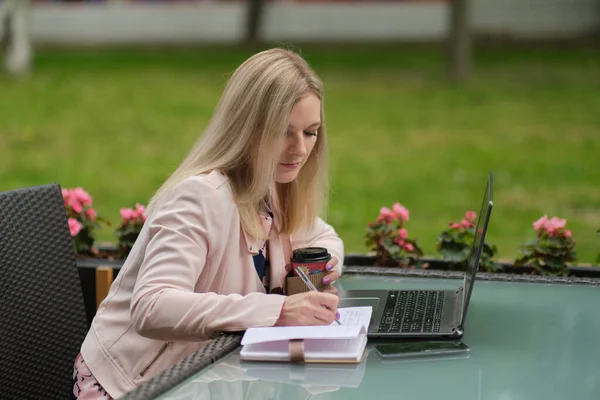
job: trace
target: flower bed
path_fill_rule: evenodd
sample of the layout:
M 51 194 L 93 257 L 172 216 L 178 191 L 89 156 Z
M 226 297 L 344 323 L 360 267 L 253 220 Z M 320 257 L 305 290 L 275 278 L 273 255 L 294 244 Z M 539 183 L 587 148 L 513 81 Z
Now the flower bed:
M 381 208 L 376 220 L 368 224 L 365 243 L 370 252 L 366 255 L 349 255 L 345 261 L 345 265 L 394 267 L 418 269 L 456 270 L 465 271 L 475 236 L 477 214 L 473 211 L 467 211 L 460 222 L 451 221 L 448 228 L 439 234 L 436 244 L 436 250 L 441 258 L 424 257 L 416 238 L 409 238 L 408 232 L 405 226 L 410 217 L 409 209 L 396 202 L 391 209 L 386 207 Z M 567 275 L 600 277 L 600 271 L 591 265 L 573 265 L 576 261 L 575 241 L 570 230 L 566 228 L 566 219 L 544 215 L 532 224 L 535 234 L 534 239 L 520 246 L 519 255 L 515 260 L 494 260 L 498 251 L 497 247 L 486 240 L 483 246 L 479 268 L 486 272 L 567 276 Z M 600 253 L 594 262 L 600 263 Z
M 383 207 L 374 221 L 368 224 L 365 237 L 368 254 L 347 254 L 345 265 L 395 267 L 402 268 L 465 271 L 474 239 L 477 216 L 474 211 L 467 211 L 459 222 L 451 221 L 438 237 L 435 248 L 440 258 L 429 257 L 424 255 L 417 238 L 411 237 L 407 229 L 410 213 L 406 207 L 396 201 L 391 208 Z M 514 260 L 496 260 L 497 247 L 485 240 L 479 268 L 486 272 L 550 275 L 600 277 L 600 269 L 590 268 L 595 265 L 576 265 L 576 242 L 570 230 L 566 228 L 566 219 L 544 215 L 532 224 L 534 233 L 531 241 L 520 246 L 518 257 Z M 109 266 L 119 269 L 135 242 L 146 220 L 146 208 L 137 202 L 133 208 L 120 208 L 121 220 L 115 230 L 115 243 L 95 244 L 95 230 L 113 226 L 110 222 L 98 216 L 93 206 L 92 196 L 80 187 L 73 189 L 63 189 L 63 197 L 74 247 L 79 265 L 84 267 Z M 600 253 L 594 263 L 600 263 Z

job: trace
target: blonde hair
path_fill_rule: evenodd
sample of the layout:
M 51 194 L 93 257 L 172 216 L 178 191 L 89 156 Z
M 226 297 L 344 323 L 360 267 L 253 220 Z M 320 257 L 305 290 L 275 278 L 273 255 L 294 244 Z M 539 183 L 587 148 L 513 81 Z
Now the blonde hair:
M 324 209 L 328 192 L 326 128 L 323 107 L 323 89 L 321 81 L 301 56 L 288 50 L 276 48 L 264 51 L 254 55 L 241 64 L 231 76 L 206 130 L 180 165 L 158 190 L 149 204 L 148 211 L 150 215 L 176 185 L 186 178 L 219 169 L 228 176 L 243 228 L 251 237 L 264 240 L 264 233 L 258 215 L 261 202 L 267 201 L 279 224 L 282 233 L 292 234 L 299 229 L 311 228 L 315 219 Z M 288 128 L 290 114 L 295 104 L 308 93 L 314 93 L 321 101 L 321 124 L 314 148 L 294 181 L 283 184 L 275 183 L 275 174 L 283 141 Z

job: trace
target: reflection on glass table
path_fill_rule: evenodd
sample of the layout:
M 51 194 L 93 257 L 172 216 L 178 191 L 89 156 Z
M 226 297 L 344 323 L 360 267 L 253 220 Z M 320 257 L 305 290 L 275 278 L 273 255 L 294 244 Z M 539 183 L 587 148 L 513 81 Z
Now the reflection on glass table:
M 595 286 L 478 281 L 475 286 L 462 341 L 472 349 L 468 357 L 456 357 L 384 360 L 374 350 L 375 341 L 369 343 L 366 356 L 359 365 L 292 365 L 286 363 L 240 362 L 238 349 L 163 395 L 161 399 L 316 399 L 368 399 L 375 396 L 393 399 L 527 400 L 600 399 L 600 348 L 597 341 L 600 331 L 600 289 Z M 387 277 L 346 276 L 339 281 L 339 289 L 416 289 L 435 286 L 442 289 L 456 286 L 457 280 Z
M 473 386 L 461 381 L 468 379 L 478 379 L 478 369 L 471 370 L 471 375 L 464 367 L 464 357 L 448 357 L 406 360 L 381 360 L 371 346 L 361 364 L 342 364 L 322 365 L 314 364 L 300 365 L 265 362 L 246 362 L 239 359 L 239 349 L 202 373 L 162 398 L 169 399 L 280 399 L 306 399 L 361 398 L 347 390 L 359 388 L 362 384 L 369 359 L 373 359 L 370 363 L 380 363 L 402 369 L 409 369 L 389 385 L 395 385 L 399 382 L 403 382 L 404 390 L 420 396 L 427 392 L 442 393 L 450 388 L 464 399 L 480 399 L 477 393 L 468 394 L 468 391 L 473 390 Z M 444 389 L 436 389 L 432 386 L 414 388 L 415 379 L 426 370 L 431 377 L 437 376 L 436 380 Z M 333 397 L 334 393 L 342 391 L 343 395 Z M 428 365 L 435 362 L 438 366 Z

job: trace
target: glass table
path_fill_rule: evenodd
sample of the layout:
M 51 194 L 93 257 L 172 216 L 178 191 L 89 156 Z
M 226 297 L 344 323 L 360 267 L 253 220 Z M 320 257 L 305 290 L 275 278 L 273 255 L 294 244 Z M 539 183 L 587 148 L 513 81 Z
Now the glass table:
M 600 287 L 591 285 L 494 281 L 478 279 L 475 284 L 467 318 L 463 340 L 471 349 L 469 355 L 408 359 L 384 360 L 374 350 L 375 341 L 369 343 L 366 356 L 359 365 L 297 365 L 282 363 L 240 361 L 238 348 L 164 393 L 159 399 L 258 399 L 367 399 L 374 396 L 397 399 L 495 399 L 501 400 L 542 399 L 600 399 Z M 347 274 L 335 284 L 341 289 L 405 289 L 456 288 L 463 282 L 457 279 L 435 279 L 424 277 L 378 276 Z

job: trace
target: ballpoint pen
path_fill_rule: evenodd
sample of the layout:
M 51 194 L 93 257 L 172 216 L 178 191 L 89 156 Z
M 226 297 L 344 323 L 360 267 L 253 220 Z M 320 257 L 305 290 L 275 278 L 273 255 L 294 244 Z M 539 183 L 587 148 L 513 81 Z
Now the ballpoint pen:
M 296 268 L 296 271 L 302 280 L 308 287 L 311 291 L 318 291 L 317 289 L 309 279 L 306 274 L 303 268 L 299 267 L 300 268 Z M 341 323 L 337 317 L 334 321 L 339 325 L 341 325 Z

